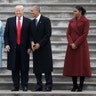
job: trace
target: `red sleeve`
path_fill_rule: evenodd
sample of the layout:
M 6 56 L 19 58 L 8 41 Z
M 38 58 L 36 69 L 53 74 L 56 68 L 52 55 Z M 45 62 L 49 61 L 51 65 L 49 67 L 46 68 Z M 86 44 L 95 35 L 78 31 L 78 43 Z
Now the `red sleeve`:
M 67 37 L 68 43 L 70 46 L 73 42 L 71 36 L 71 30 L 70 23 L 69 23 L 67 31 Z
M 84 26 L 83 33 L 74 43 L 75 43 L 77 47 L 83 43 L 86 39 L 88 35 L 89 27 L 89 21 L 88 20 L 84 22 Z

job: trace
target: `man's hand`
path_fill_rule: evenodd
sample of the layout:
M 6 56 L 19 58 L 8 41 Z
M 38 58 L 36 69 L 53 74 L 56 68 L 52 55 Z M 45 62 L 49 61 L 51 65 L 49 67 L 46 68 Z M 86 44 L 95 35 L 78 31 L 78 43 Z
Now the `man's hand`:
M 35 50 L 35 43 L 33 41 L 31 44 L 32 51 L 34 52 Z
M 31 53 L 31 49 L 28 49 L 27 52 L 29 55 Z
M 71 45 L 72 49 L 76 49 L 77 48 L 75 44 L 73 42 Z
M 7 52 L 10 52 L 10 46 L 9 45 L 5 45 L 7 46 L 5 47 Z
M 40 48 L 40 44 L 38 43 L 36 43 L 35 46 L 35 50 L 38 50 Z

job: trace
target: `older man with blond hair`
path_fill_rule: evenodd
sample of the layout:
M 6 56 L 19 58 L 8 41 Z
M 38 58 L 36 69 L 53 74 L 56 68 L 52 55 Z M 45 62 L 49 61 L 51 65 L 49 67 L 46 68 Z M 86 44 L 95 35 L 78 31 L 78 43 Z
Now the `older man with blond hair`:
M 29 37 L 30 33 L 30 24 L 31 20 L 23 16 L 24 14 L 24 7 L 21 5 L 17 5 L 15 8 L 15 16 L 7 19 L 7 21 L 4 34 L 4 40 L 5 46 L 7 53 L 7 68 L 12 71 L 13 88 L 12 91 L 19 91 L 20 81 L 21 79 L 21 84 L 23 91 L 27 91 L 28 89 L 28 81 L 29 75 L 28 77 L 29 69 L 29 54 L 31 50 L 30 47 L 31 49 Z

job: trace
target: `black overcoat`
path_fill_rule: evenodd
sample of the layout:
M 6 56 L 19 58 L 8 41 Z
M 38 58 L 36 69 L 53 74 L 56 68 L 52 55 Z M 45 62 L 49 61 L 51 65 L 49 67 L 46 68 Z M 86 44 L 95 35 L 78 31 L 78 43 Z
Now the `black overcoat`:
M 15 70 L 16 56 L 16 52 L 17 38 L 17 32 L 16 21 L 16 17 L 10 17 L 12 18 L 8 18 L 7 21 L 4 34 L 4 42 L 5 46 L 8 45 L 10 45 L 11 49 L 10 48 L 10 52 L 7 53 L 7 68 L 10 70 Z M 29 56 L 27 52 L 28 48 L 29 48 L 31 47 L 30 42 L 30 37 L 29 39 L 30 35 L 30 28 L 31 20 L 25 17 L 23 17 L 22 27 L 21 32 L 21 42 L 20 46 L 21 54 L 21 62 L 22 70 L 26 71 L 24 70 L 29 70 Z
M 35 21 L 35 20 L 32 21 L 31 26 L 31 33 L 30 38 L 32 43 L 33 40 L 35 43 L 39 43 L 40 44 L 40 48 L 34 52 L 33 53 L 33 72 L 36 73 L 45 73 L 52 72 L 53 70 L 53 64 L 52 55 L 51 44 L 50 39 L 52 31 L 51 27 L 51 23 L 49 19 L 50 18 L 45 17 L 41 15 L 39 22 L 37 27 L 36 28 Z

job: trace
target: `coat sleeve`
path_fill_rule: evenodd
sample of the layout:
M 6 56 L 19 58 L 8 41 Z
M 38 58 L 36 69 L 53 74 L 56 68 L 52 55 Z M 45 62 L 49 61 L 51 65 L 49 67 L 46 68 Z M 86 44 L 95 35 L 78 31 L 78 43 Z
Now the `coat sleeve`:
M 67 35 L 68 45 L 70 45 L 74 42 L 73 41 L 71 37 L 71 33 L 70 22 L 68 26 L 67 33 L 66 32 Z
M 88 35 L 89 27 L 89 21 L 87 19 L 84 23 L 84 25 L 83 34 L 73 43 L 75 43 L 77 47 L 81 45 L 86 39 Z
M 5 47 L 7 45 L 9 45 L 9 19 L 7 19 L 7 20 L 4 33 L 4 43 Z
M 0 30 L 2 39 L 2 43 L 4 43 L 4 38 L 3 40 L 4 34 L 4 27 L 2 22 L 0 21 L 1 26 Z
M 4 27 L 2 21 L 1 23 L 1 32 L 2 44 L 2 49 L 4 46 L 3 47 L 4 44 L 4 37 L 3 39 L 4 35 Z
M 40 41 L 41 42 L 37 42 L 39 43 L 41 47 L 45 45 L 48 40 L 50 40 L 50 37 L 52 32 L 51 23 L 49 19 L 46 19 L 46 22 L 44 23 L 45 25 L 45 32 L 43 33 L 45 33 L 43 37 Z

